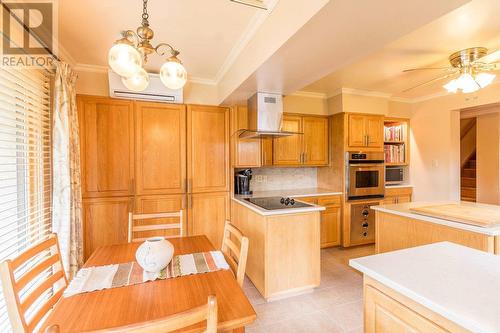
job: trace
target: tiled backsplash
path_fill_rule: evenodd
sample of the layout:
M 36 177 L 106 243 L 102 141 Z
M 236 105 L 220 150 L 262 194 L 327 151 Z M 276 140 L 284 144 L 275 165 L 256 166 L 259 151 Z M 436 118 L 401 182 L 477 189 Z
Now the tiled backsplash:
M 317 168 L 257 168 L 253 169 L 253 177 L 251 181 L 251 191 L 263 191 L 287 189 L 310 188 L 317 187 Z

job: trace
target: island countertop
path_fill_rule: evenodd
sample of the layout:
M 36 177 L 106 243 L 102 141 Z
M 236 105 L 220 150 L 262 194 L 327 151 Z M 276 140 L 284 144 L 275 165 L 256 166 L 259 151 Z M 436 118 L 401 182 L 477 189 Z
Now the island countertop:
M 369 277 L 416 302 L 462 327 L 473 332 L 500 332 L 500 298 L 497 291 L 500 290 L 500 256 L 495 255 L 448 242 L 441 242 L 407 249 L 350 260 L 350 266 L 360 271 Z
M 243 206 L 263 216 L 280 215 L 295 214 L 302 213 L 317 212 L 325 210 L 325 207 L 320 206 L 312 204 L 309 204 L 312 206 L 308 207 L 296 208 L 285 209 L 267 210 L 251 203 L 243 199 L 246 197 L 234 197 L 231 199 Z
M 372 206 L 371 208 L 376 211 L 410 218 L 432 223 L 443 225 L 455 228 L 474 232 L 490 236 L 496 236 L 500 235 L 500 226 L 483 227 L 462 223 L 452 221 L 441 218 L 432 217 L 415 213 L 409 209 L 413 207 L 417 207 L 440 204 L 446 204 L 453 203 L 450 201 L 445 201 L 441 202 L 415 202 L 395 204 Z M 475 205 L 479 206 L 482 204 L 472 203 L 463 203 L 469 205 Z

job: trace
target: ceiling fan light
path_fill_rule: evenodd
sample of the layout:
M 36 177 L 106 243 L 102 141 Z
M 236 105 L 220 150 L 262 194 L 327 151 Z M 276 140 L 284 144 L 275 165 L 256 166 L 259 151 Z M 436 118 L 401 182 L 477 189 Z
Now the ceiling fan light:
M 130 90 L 138 92 L 145 90 L 149 84 L 149 76 L 147 72 L 142 68 L 141 68 L 132 75 L 128 77 L 122 77 L 122 83 Z
M 162 66 L 160 72 L 160 78 L 163 84 L 167 87 L 174 90 L 181 89 L 185 84 L 187 80 L 187 71 L 178 59 L 174 57 L 170 57 Z
M 487 86 L 492 83 L 493 80 L 495 79 L 496 75 L 488 73 L 480 73 L 475 76 L 475 80 L 480 87 L 483 88 Z
M 142 65 L 142 58 L 139 52 L 132 46 L 128 44 L 122 43 L 116 43 L 110 50 L 108 54 L 108 62 L 113 71 L 114 71 L 119 75 L 124 77 L 128 77 L 132 75 L 140 69 Z
M 480 87 L 476 81 L 474 79 L 469 73 L 464 73 L 457 79 L 458 89 L 461 89 L 463 93 L 471 93 L 476 91 L 480 89 Z
M 458 89 L 458 87 L 457 80 L 455 79 L 452 80 L 443 86 L 449 93 L 456 93 Z

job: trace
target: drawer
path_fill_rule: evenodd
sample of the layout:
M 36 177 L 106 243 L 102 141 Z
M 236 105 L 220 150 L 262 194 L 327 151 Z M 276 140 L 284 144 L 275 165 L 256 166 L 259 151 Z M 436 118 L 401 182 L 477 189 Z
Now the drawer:
M 408 187 L 396 188 L 386 187 L 385 190 L 385 195 L 386 197 L 391 196 L 411 196 L 412 192 L 412 187 Z
M 296 197 L 293 199 L 313 204 L 317 204 L 317 197 Z
M 339 195 L 335 196 L 326 196 L 318 197 L 317 202 L 318 205 L 323 206 L 340 206 L 341 202 L 341 196 Z

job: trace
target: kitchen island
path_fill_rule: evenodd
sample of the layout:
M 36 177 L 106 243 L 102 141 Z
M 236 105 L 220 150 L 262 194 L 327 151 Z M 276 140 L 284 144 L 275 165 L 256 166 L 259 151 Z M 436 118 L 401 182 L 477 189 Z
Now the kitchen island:
M 443 218 L 418 214 L 411 209 L 416 208 L 420 208 L 426 206 L 440 204 L 450 204 L 450 202 L 433 203 L 419 202 L 406 203 L 375 206 L 371 207 L 376 211 L 376 232 L 375 230 L 376 253 L 381 253 L 427 244 L 444 241 L 448 241 L 491 253 L 500 254 L 500 225 L 481 226 L 458 222 Z M 459 205 L 475 208 L 500 209 L 500 207 L 474 203 L 467 203 L 463 202 Z
M 264 298 L 269 301 L 295 295 L 309 291 L 320 285 L 320 213 L 326 208 L 312 204 L 299 208 L 265 209 L 246 201 L 244 197 L 237 197 L 232 199 L 231 205 L 232 213 L 232 223 L 238 227 L 249 239 L 249 250 L 246 269 L 246 274 Z
M 364 333 L 419 332 L 500 332 L 500 299 L 497 292 L 500 288 L 500 257 L 492 254 L 448 242 L 442 242 L 433 244 L 350 260 L 350 266 L 364 273 Z

